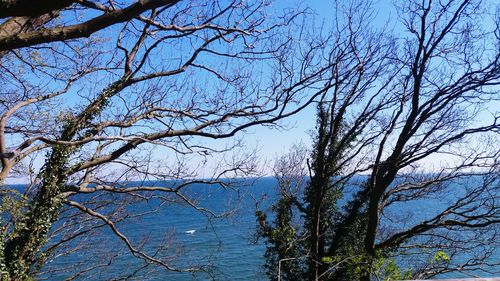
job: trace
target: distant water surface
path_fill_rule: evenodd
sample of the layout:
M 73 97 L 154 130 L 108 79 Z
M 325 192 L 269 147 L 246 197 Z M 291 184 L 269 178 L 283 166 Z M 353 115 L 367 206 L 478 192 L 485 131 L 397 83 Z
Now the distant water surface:
M 79 276 L 74 280 L 121 280 L 125 277 L 132 280 L 265 280 L 264 259 L 265 246 L 262 241 L 255 241 L 254 237 L 256 226 L 255 211 L 257 207 L 265 211 L 277 198 L 276 181 L 272 178 L 262 178 L 236 190 L 197 184 L 183 190 L 191 198 L 197 198 L 197 204 L 218 214 L 230 210 L 232 214 L 224 218 L 215 218 L 211 219 L 186 204 L 169 203 L 159 199 L 152 199 L 147 202 L 130 204 L 124 209 L 128 214 L 145 213 L 141 216 L 117 223 L 117 226 L 132 242 L 150 255 L 166 255 L 172 257 L 170 265 L 180 268 L 192 266 L 207 265 L 204 271 L 193 273 L 180 273 L 167 271 L 155 266 L 148 266 L 141 260 L 130 255 L 123 242 L 116 238 L 108 227 L 100 228 L 99 232 L 75 240 L 75 244 L 88 246 L 71 254 L 59 257 L 49 262 L 43 269 L 51 271 L 51 275 L 40 276 L 52 280 L 62 280 L 82 270 L 92 269 Z M 412 219 L 417 221 L 430 216 L 443 207 L 435 199 L 405 204 L 405 210 L 411 209 Z M 394 205 L 387 212 L 402 213 L 403 206 Z M 165 245 L 162 252 L 155 253 L 154 245 Z M 140 184 L 151 185 L 167 185 L 171 183 L 149 182 Z M 401 226 L 408 223 L 407 217 L 396 224 Z M 82 202 L 89 198 L 76 198 Z M 54 227 L 62 227 L 62 222 Z M 113 198 L 118 202 L 121 198 Z

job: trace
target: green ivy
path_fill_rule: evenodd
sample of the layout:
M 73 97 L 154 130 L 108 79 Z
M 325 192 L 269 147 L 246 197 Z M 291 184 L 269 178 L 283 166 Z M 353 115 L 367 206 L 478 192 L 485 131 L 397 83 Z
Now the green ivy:
M 64 200 L 60 195 L 64 190 L 70 156 L 77 150 L 77 146 L 54 145 L 42 171 L 39 175 L 41 189 L 32 201 L 29 209 L 24 213 L 19 212 L 19 218 L 16 222 L 12 235 L 5 246 L 1 244 L 0 270 L 7 271 L 14 280 L 32 280 L 30 273 L 31 264 L 34 256 L 47 241 L 47 235 L 58 216 Z M 108 105 L 110 99 L 124 87 L 124 82 L 120 79 L 102 91 L 100 95 L 77 116 L 72 116 L 65 120 L 59 140 L 69 141 L 77 137 L 81 130 L 89 126 L 91 121 Z M 15 201 L 8 198 L 3 202 L 11 208 L 15 205 Z M 15 213 L 23 207 L 18 207 L 12 209 Z

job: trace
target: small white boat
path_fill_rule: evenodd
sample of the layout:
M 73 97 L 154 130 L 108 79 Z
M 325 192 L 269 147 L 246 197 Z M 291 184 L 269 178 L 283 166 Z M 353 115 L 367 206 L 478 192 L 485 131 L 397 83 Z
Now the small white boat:
M 195 230 L 188 230 L 184 232 L 187 234 L 193 234 L 197 231 Z

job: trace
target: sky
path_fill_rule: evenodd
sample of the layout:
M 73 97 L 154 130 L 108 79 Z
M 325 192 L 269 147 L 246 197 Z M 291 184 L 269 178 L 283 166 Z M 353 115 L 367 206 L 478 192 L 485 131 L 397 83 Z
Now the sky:
M 260 127 L 249 129 L 245 137 L 248 143 L 260 148 L 259 152 L 262 158 L 267 160 L 269 166 L 265 173 L 271 173 L 270 166 L 273 160 L 277 157 L 287 152 L 293 145 L 301 143 L 310 148 L 312 144 L 312 135 L 315 124 L 315 117 L 316 111 L 314 106 L 310 106 L 303 111 L 280 122 L 286 129 L 279 130 L 267 127 Z M 378 28 L 385 27 L 393 32 L 397 33 L 406 31 L 399 21 L 394 1 L 390 0 L 373 0 L 374 14 L 373 27 Z M 327 29 L 331 26 L 333 20 L 334 10 L 333 1 L 325 1 L 307 0 L 292 2 L 301 7 L 308 7 L 314 15 L 316 22 L 324 24 L 324 28 Z M 428 167 L 440 166 L 447 161 L 446 156 L 435 154 L 421 162 Z M 484 119 L 490 119 L 492 114 L 498 114 L 498 108 L 500 108 L 500 101 L 495 102 L 491 102 L 488 110 L 483 113 Z M 291 1 L 278 0 L 274 1 L 273 8 L 279 10 L 290 6 Z M 498 4 L 493 0 L 486 0 L 486 7 L 490 7 L 489 12 L 494 13 L 493 7 Z M 484 17 L 486 29 L 494 27 L 490 21 L 492 17 Z
M 316 110 L 314 106 L 310 106 L 299 113 L 279 122 L 281 129 L 270 127 L 253 127 L 248 129 L 244 132 L 239 134 L 250 148 L 257 148 L 262 163 L 267 163 L 263 170 L 264 174 L 270 175 L 271 171 L 270 166 L 272 162 L 277 156 L 286 152 L 294 145 L 301 143 L 307 147 L 311 147 L 312 141 L 311 133 L 315 125 L 315 118 Z M 304 8 L 309 7 L 310 11 L 314 16 L 314 20 L 319 23 L 323 23 L 326 30 L 330 27 L 334 18 L 334 8 L 333 1 L 314 0 L 300 1 L 295 2 L 283 0 L 275 0 L 270 8 L 278 13 L 285 8 L 299 6 Z M 389 21 L 391 23 L 386 27 L 397 32 L 401 30 L 401 26 L 398 24 L 396 11 L 391 0 L 374 0 L 373 4 L 375 16 L 373 23 L 374 27 L 381 27 Z M 66 102 L 73 103 L 70 97 Z M 492 0 L 489 2 L 494 3 Z M 40 161 L 40 164 L 44 161 Z
M 294 145 L 301 143 L 310 148 L 312 144 L 312 134 L 316 122 L 315 118 L 316 110 L 314 106 L 309 107 L 295 115 L 279 122 L 285 128 L 281 129 L 276 129 L 268 127 L 255 127 L 248 130 L 245 139 L 251 145 L 260 147 L 259 151 L 263 159 L 268 159 L 270 163 L 277 157 L 287 152 Z M 308 7 L 314 15 L 315 19 L 318 23 L 323 23 L 325 30 L 329 28 L 333 22 L 333 18 L 334 10 L 333 1 L 316 0 L 296 1 L 297 2 L 283 0 L 273 1 L 272 8 L 278 11 L 284 8 L 291 7 L 288 5 L 297 5 L 301 7 Z M 378 26 L 384 26 L 387 20 L 395 18 L 395 10 L 390 0 L 379 0 L 374 2 L 375 17 L 373 23 Z

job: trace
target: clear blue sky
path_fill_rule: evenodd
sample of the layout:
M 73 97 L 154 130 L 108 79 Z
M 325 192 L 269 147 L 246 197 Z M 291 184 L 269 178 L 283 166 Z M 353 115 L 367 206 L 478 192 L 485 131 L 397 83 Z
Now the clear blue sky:
M 311 146 L 312 142 L 310 134 L 315 125 L 315 108 L 311 106 L 304 111 L 281 122 L 287 129 L 281 130 L 277 130 L 266 127 L 253 128 L 249 130 L 245 138 L 248 144 L 260 147 L 260 154 L 263 158 L 267 158 L 271 162 L 277 155 L 282 154 L 287 151 L 296 143 L 302 143 L 309 147 Z M 324 23 L 324 28 L 327 29 L 331 26 L 334 18 L 334 10 L 333 1 L 314 0 L 296 1 L 277 0 L 273 4 L 273 9 L 278 11 L 284 8 L 296 5 L 303 7 L 309 7 L 315 16 L 316 23 Z M 379 28 L 385 27 L 397 33 L 406 31 L 399 20 L 396 9 L 392 0 L 372 0 L 375 16 L 372 27 Z M 491 7 L 486 9 L 491 13 L 490 17 L 484 16 L 485 23 L 483 23 L 486 28 L 494 28 L 491 15 L 495 12 L 494 7 L 499 3 L 494 0 L 485 0 L 485 7 Z M 500 101 L 490 103 L 488 108 L 481 116 L 490 115 L 483 119 L 489 120 L 492 114 L 498 114 L 498 108 L 500 108 Z M 439 155 L 434 155 L 423 161 L 430 164 L 437 163 L 442 160 Z
M 261 127 L 249 129 L 245 138 L 248 144 L 260 147 L 260 154 L 262 157 L 272 161 L 276 156 L 289 150 L 294 144 L 303 143 L 306 147 L 310 147 L 312 143 L 310 133 L 313 128 L 314 130 L 316 109 L 311 106 L 298 114 L 284 120 L 279 123 L 285 127 L 285 129 L 278 130 L 267 127 Z M 297 5 L 300 7 L 308 7 L 313 14 L 317 23 L 323 23 L 325 30 L 329 28 L 333 22 L 334 18 L 334 10 L 333 1 L 322 0 L 294 1 L 278 0 L 273 3 L 273 9 L 279 11 L 285 8 Z M 373 1 L 375 12 L 374 26 L 383 26 L 389 19 L 395 28 L 396 13 L 390 0 Z
M 303 111 L 279 123 L 285 128 L 279 130 L 268 127 L 255 127 L 248 129 L 245 133 L 241 133 L 237 136 L 243 137 L 249 147 L 259 147 L 259 156 L 271 162 L 276 156 L 285 152 L 292 146 L 298 143 L 303 143 L 309 148 L 311 144 L 311 139 L 309 132 L 315 127 L 315 108 L 311 106 Z M 277 13 L 286 8 L 299 6 L 304 8 L 309 7 L 311 12 L 315 15 L 315 21 L 318 23 L 323 23 L 326 30 L 330 27 L 334 19 L 335 9 L 332 1 L 324 0 L 295 1 L 277 0 L 272 3 L 272 9 Z M 375 0 L 373 3 L 375 18 L 373 22 L 374 27 L 382 27 L 385 23 L 390 22 L 387 27 L 398 32 L 402 30 L 401 26 L 398 22 L 396 12 L 391 0 Z M 75 100 L 71 96 L 73 95 L 67 95 L 64 101 L 67 104 L 75 104 Z M 493 0 L 488 0 L 492 4 L 497 2 Z M 269 173 L 269 168 L 263 168 Z M 341 2 L 348 0 L 339 0 Z

